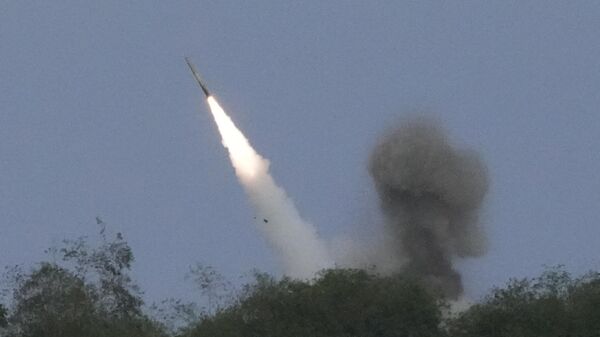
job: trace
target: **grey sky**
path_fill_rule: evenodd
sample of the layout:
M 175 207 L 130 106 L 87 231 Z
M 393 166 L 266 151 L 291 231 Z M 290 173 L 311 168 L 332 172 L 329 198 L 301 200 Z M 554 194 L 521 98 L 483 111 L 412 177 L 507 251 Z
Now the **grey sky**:
M 135 250 L 137 277 L 150 300 L 185 294 L 186 267 L 198 260 L 213 265 L 231 278 L 255 267 L 276 272 L 276 262 L 253 223 L 252 212 L 235 177 L 200 92 L 182 57 L 190 56 L 229 113 L 263 155 L 271 160 L 273 173 L 306 218 L 314 222 L 325 238 L 369 232 L 364 224 L 379 221 L 375 195 L 366 170 L 367 155 L 380 133 L 408 112 L 424 111 L 440 119 L 456 142 L 480 151 L 489 167 L 492 183 L 485 214 L 491 249 L 486 257 L 461 263 L 468 294 L 476 297 L 510 277 L 536 275 L 544 264 L 566 264 L 574 273 L 600 268 L 600 110 L 600 2 L 593 1 L 465 1 L 450 2 L 408 1 L 235 1 L 95 1 L 1 1 L 0 10 L 0 264 L 31 263 L 44 257 L 43 250 L 62 239 L 97 233 L 94 217 L 100 215 L 114 231 L 122 231 Z

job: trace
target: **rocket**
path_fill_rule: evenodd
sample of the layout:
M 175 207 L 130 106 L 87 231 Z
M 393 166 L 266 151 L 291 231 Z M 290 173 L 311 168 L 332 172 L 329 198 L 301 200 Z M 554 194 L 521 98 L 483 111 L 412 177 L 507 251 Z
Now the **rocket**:
M 208 90 L 204 83 L 202 81 L 201 77 L 195 67 L 187 57 L 185 57 L 185 60 L 189 67 L 192 73 L 200 86 L 206 97 L 207 98 L 211 96 L 211 95 Z

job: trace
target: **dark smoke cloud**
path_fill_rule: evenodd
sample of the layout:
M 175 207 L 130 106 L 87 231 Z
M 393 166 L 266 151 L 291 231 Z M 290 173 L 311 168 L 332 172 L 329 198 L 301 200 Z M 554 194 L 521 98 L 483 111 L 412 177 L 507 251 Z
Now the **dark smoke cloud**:
M 386 218 L 388 234 L 394 242 L 394 254 L 400 254 L 409 260 L 404 269 L 420 278 L 430 287 L 439 289 L 450 298 L 457 298 L 464 292 L 460 274 L 453 267 L 452 262 L 455 257 L 474 257 L 482 255 L 485 251 L 485 240 L 478 221 L 478 214 L 488 187 L 488 177 L 486 167 L 476 153 L 452 147 L 438 124 L 430 120 L 422 119 L 412 119 L 385 136 L 372 152 L 369 165 L 370 174 L 374 180 Z

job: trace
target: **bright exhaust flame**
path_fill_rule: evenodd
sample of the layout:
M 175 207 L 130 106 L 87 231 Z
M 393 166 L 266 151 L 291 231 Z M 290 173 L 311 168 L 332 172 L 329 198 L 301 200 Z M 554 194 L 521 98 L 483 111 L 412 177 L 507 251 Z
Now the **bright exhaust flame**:
M 219 133 L 221 134 L 223 146 L 228 149 L 232 163 L 236 170 L 237 175 L 241 178 L 250 179 L 255 176 L 261 166 L 261 158 L 251 146 L 249 142 L 239 129 L 235 125 L 229 116 L 225 112 L 213 96 L 209 96 L 207 99 L 212 114 L 218 127 Z
M 223 145 L 228 149 L 230 159 L 240 181 L 256 210 L 258 224 L 272 247 L 279 255 L 286 275 L 298 278 L 310 278 L 321 269 L 333 266 L 328 251 L 319 238 L 313 225 L 303 220 L 299 214 L 293 202 L 288 197 L 283 189 L 276 185 L 268 170 L 269 166 L 269 161 L 261 156 L 253 149 L 248 140 L 224 111 L 213 96 L 209 96 L 207 100 L 221 136 Z

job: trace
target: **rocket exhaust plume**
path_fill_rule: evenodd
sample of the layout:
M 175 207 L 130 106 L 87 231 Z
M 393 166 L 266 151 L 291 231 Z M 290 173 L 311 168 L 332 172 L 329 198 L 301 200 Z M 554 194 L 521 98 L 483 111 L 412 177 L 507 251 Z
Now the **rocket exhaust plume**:
M 479 212 L 488 187 L 488 177 L 486 168 L 476 153 L 455 148 L 450 145 L 445 135 L 437 124 L 429 120 L 415 118 L 384 137 L 371 154 L 369 169 L 380 198 L 381 207 L 387 219 L 386 229 L 391 240 L 395 242 L 390 253 L 409 260 L 400 270 L 417 275 L 429 287 L 440 290 L 449 298 L 456 299 L 464 292 L 460 274 L 454 268 L 452 262 L 457 257 L 476 257 L 485 253 L 485 240 L 478 221 Z
M 310 278 L 321 269 L 332 266 L 326 247 L 319 239 L 313 225 L 303 220 L 299 214 L 292 200 L 288 197 L 283 189 L 276 184 L 269 172 L 269 161 L 258 154 L 244 135 L 236 126 L 217 101 L 214 96 L 210 95 L 192 64 L 186 59 L 199 84 L 206 95 L 208 103 L 222 139 L 222 144 L 228 150 L 230 159 L 239 180 L 257 213 L 258 225 L 270 245 L 275 251 L 279 257 L 286 275 L 297 278 Z

